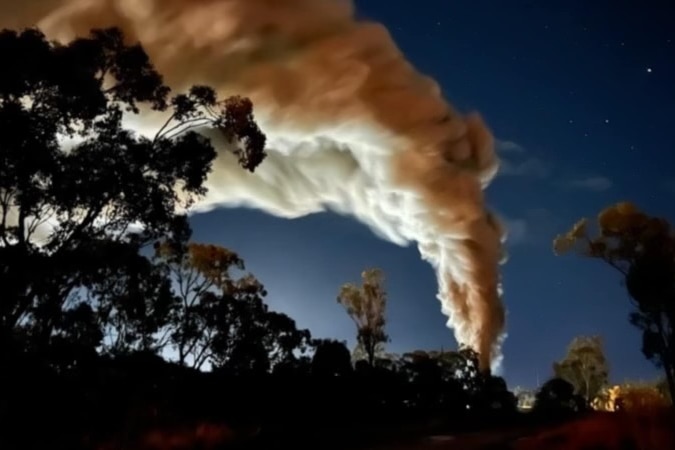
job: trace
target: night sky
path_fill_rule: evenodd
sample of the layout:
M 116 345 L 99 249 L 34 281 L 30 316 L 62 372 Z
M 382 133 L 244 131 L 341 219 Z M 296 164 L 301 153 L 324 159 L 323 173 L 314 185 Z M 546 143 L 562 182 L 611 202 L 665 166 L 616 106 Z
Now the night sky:
M 478 110 L 496 135 L 504 162 L 501 174 L 488 189 L 489 204 L 506 218 L 511 228 L 510 260 L 503 268 L 508 335 L 504 348 L 504 375 L 510 385 L 533 386 L 551 375 L 551 363 L 562 356 L 569 341 L 579 334 L 599 334 L 604 338 L 614 381 L 654 377 L 659 373 L 640 353 L 640 334 L 628 324 L 629 301 L 616 273 L 600 262 L 575 256 L 555 257 L 551 250 L 551 240 L 583 216 L 593 216 L 603 207 L 620 200 L 631 200 L 649 213 L 675 219 L 675 5 L 670 1 L 470 1 L 430 0 L 403 1 L 357 0 L 360 16 L 384 23 L 410 61 L 422 72 L 437 79 L 449 101 L 462 111 Z M 335 299 L 341 283 L 358 280 L 363 267 L 379 266 L 386 272 L 389 295 L 389 352 L 456 347 L 435 296 L 437 287 L 432 268 L 420 260 L 416 246 L 402 248 L 378 239 L 370 230 L 349 218 L 327 213 L 288 222 L 257 211 L 238 209 L 216 211 L 194 217 L 195 240 L 222 244 L 239 252 L 252 272 L 268 287 L 270 307 L 287 313 L 318 337 L 331 337 L 354 342 L 354 326 Z

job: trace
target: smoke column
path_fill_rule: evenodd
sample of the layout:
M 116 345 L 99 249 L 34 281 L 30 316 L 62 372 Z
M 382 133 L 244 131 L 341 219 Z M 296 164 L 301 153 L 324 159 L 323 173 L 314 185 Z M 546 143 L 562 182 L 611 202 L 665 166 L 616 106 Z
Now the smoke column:
M 208 181 L 208 195 L 196 208 L 202 212 L 222 205 L 255 207 L 280 217 L 295 218 L 327 209 L 351 215 L 385 239 L 402 246 L 416 241 L 422 257 L 436 269 L 439 288 L 438 299 L 458 342 L 478 350 L 482 368 L 498 368 L 505 315 L 501 299 L 499 263 L 506 258 L 501 247 L 507 233 L 496 217 L 485 208 L 483 192 L 499 168 L 491 134 L 478 115 L 461 116 L 444 100 L 436 82 L 418 73 L 407 61 L 382 25 L 354 19 L 354 7 L 349 0 L 126 0 L 33 0 L 31 6 L 3 5 L 4 15 L 23 25 L 38 25 L 49 37 L 65 40 L 88 33 L 92 27 L 120 26 L 130 40 L 140 41 L 169 85 L 176 91 L 197 83 L 213 86 L 221 96 L 240 94 L 253 99 L 257 121 L 268 138 L 268 157 L 253 175 L 240 168 L 222 145 Z M 135 126 L 156 128 L 160 117 L 145 117 Z

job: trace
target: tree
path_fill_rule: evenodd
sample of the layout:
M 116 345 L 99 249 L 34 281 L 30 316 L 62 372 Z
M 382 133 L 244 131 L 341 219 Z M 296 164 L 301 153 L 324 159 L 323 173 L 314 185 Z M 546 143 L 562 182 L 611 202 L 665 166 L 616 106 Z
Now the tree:
M 308 329 L 299 329 L 294 319 L 283 313 L 268 310 L 263 323 L 264 337 L 264 344 L 270 359 L 272 369 L 280 364 L 287 365 L 295 365 L 298 359 L 305 355 L 311 345 L 312 340 L 311 335 Z
M 553 368 L 555 376 L 565 380 L 574 386 L 575 394 L 582 396 L 589 405 L 608 383 L 609 369 L 604 353 L 602 341 L 598 336 L 587 337 L 581 336 L 575 338 L 569 345 L 566 356 L 561 361 L 554 363 Z
M 170 313 L 171 318 L 164 331 L 168 343 L 177 351 L 179 364 L 200 368 L 207 362 L 238 372 L 246 371 L 266 372 L 275 365 L 292 362 L 296 350 L 304 350 L 310 341 L 308 330 L 298 330 L 294 321 L 284 314 L 269 311 L 263 300 L 267 293 L 261 283 L 252 274 L 244 274 L 244 262 L 236 253 L 223 247 L 207 244 L 166 242 L 156 245 L 156 262 L 165 267 L 171 275 L 178 300 Z
M 667 409 L 671 404 L 654 386 L 642 385 L 627 385 L 622 386 L 615 401 L 615 410 L 638 412 L 643 412 L 663 410 Z
M 209 351 L 208 358 L 214 368 L 233 375 L 263 374 L 268 372 L 273 368 L 273 364 L 270 353 L 269 342 L 275 338 L 275 332 L 267 327 L 267 319 L 268 309 L 261 297 L 252 297 L 246 300 L 230 297 L 226 295 L 208 295 L 215 307 L 210 322 L 213 338 L 212 344 L 205 348 Z
M 259 295 L 246 294 L 242 297 L 240 292 L 238 295 L 226 295 L 222 298 L 211 296 L 217 303 L 219 310 L 230 311 L 227 315 L 216 315 L 212 325 L 215 329 L 214 337 L 210 357 L 214 367 L 233 374 L 264 373 L 280 368 L 299 367 L 311 341 L 311 333 L 305 329 L 298 329 L 294 320 L 282 313 L 270 311 Z
M 323 377 L 344 376 L 349 374 L 353 371 L 350 353 L 345 343 L 339 341 L 327 339 L 321 339 L 314 342 L 316 349 L 311 362 L 312 374 L 316 376 Z
M 356 325 L 357 331 L 357 341 L 363 348 L 367 356 L 367 362 L 372 368 L 377 350 L 379 345 L 388 342 L 389 338 L 385 332 L 386 318 L 385 319 L 387 297 L 383 287 L 383 273 L 378 269 L 368 269 L 362 272 L 362 287 L 350 283 L 343 285 L 337 298 L 338 303 L 342 304 L 350 317 Z
M 554 241 L 554 251 L 559 254 L 575 249 L 585 256 L 602 260 L 619 273 L 623 279 L 635 309 L 630 318 L 631 323 L 643 332 L 642 351 L 646 357 L 664 370 L 671 395 L 675 394 L 675 232 L 665 219 L 648 216 L 631 203 L 623 202 L 608 207 L 599 214 L 597 221 L 599 233 L 592 237 L 588 231 L 588 219 L 582 219 L 567 233 L 556 237 Z
M 242 167 L 252 171 L 264 158 L 265 137 L 254 122 L 250 100 L 235 97 L 219 101 L 212 89 L 199 85 L 172 97 L 140 45 L 126 45 L 119 29 L 96 30 L 65 45 L 49 42 L 39 30 L 30 29 L 19 32 L 8 30 L 0 31 L 0 55 L 4 68 L 0 76 L 0 203 L 0 285 L 4 291 L 0 307 L 0 337 L 18 339 L 35 348 L 50 346 L 56 335 L 67 333 L 68 315 L 83 314 L 87 303 L 98 321 L 124 317 L 115 327 L 129 339 L 128 319 L 146 336 L 140 346 L 151 346 L 148 336 L 162 323 L 140 320 L 152 316 L 144 307 L 151 303 L 149 294 L 167 293 L 161 282 L 143 280 L 133 272 L 144 264 L 139 258 L 138 250 L 161 237 L 171 239 L 188 229 L 185 217 L 176 213 L 205 193 L 204 183 L 216 153 L 208 138 L 196 132 L 197 128 L 209 127 L 221 130 L 228 139 L 241 143 L 234 146 Z M 140 113 L 141 107 L 165 113 L 167 121 L 152 138 L 139 135 L 124 127 L 123 117 Z M 113 276 L 118 277 L 119 296 L 90 298 Z M 96 345 L 94 333 L 89 333 L 91 345 Z M 123 283 L 128 291 L 121 295 Z
M 633 381 L 627 381 L 621 384 L 610 387 L 604 390 L 594 403 L 594 408 L 609 411 L 616 411 L 620 410 L 629 411 L 644 411 L 666 409 L 670 402 L 667 396 L 667 390 L 662 390 L 660 385 L 660 380 L 655 382 Z
M 533 407 L 533 411 L 537 413 L 549 416 L 558 416 L 580 411 L 585 403 L 583 399 L 574 393 L 574 386 L 567 381 L 559 378 L 552 378 L 543 384 L 535 396 L 535 401 Z
M 221 305 L 229 300 L 223 297 L 236 296 L 241 291 L 256 296 L 266 295 L 262 286 L 252 276 L 235 279 L 231 273 L 235 270 L 244 270 L 243 260 L 235 253 L 223 247 L 196 243 L 166 242 L 155 244 L 155 258 L 156 264 L 165 266 L 175 284 L 176 297 L 180 300 L 172 307 L 171 318 L 165 329 L 165 342 L 170 344 L 177 353 L 179 365 L 189 364 L 195 368 L 199 368 L 210 358 L 216 333 L 224 331 L 224 327 L 232 321 L 231 316 L 235 314 L 234 305 Z
M 354 364 L 359 361 L 363 360 L 364 361 L 368 361 L 368 354 L 365 349 L 362 343 L 357 340 L 356 344 L 353 349 L 351 353 L 351 359 Z M 385 359 L 387 357 L 387 353 L 385 351 L 385 342 L 380 342 L 375 346 L 374 353 L 374 361 Z
M 503 414 L 515 413 L 517 409 L 518 400 L 515 394 L 509 391 L 505 380 L 501 377 L 490 375 L 483 375 L 481 386 L 476 402 L 479 410 L 486 411 L 499 412 Z
M 86 305 L 96 305 L 97 320 L 104 333 L 104 339 L 101 343 L 102 352 L 118 355 L 137 351 L 155 353 L 159 352 L 167 343 L 159 334 L 171 321 L 171 313 L 175 310 L 178 300 L 173 291 L 168 271 L 154 263 L 141 253 L 140 245 L 131 241 L 122 243 L 102 241 L 99 246 L 93 247 L 96 251 L 84 258 L 80 258 L 76 263 L 93 268 L 98 267 L 97 271 L 91 271 L 87 278 L 89 287 L 85 292 Z
M 411 395 L 408 399 L 412 404 L 418 408 L 426 409 L 437 408 L 443 405 L 444 398 L 443 393 L 446 380 L 453 376 L 445 371 L 438 358 L 425 351 L 417 350 L 415 351 L 403 354 L 403 367 L 407 380 L 409 390 Z
M 481 402 L 480 397 L 484 387 L 484 376 L 479 370 L 478 354 L 470 348 L 462 348 L 457 351 L 433 351 L 429 352 L 421 350 L 405 353 L 402 357 L 403 365 L 402 369 L 411 392 L 411 400 L 417 406 L 423 408 L 433 408 L 442 407 L 446 410 L 454 410 L 463 414 L 470 408 Z

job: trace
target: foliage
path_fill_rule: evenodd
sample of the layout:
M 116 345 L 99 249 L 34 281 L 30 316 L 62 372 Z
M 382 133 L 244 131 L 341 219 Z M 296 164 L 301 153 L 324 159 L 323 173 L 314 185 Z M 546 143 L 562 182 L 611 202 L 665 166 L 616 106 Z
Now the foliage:
M 643 332 L 642 350 L 645 356 L 658 366 L 663 367 L 671 395 L 675 393 L 675 232 L 665 219 L 650 216 L 642 212 L 633 204 L 624 202 L 608 207 L 600 213 L 597 220 L 599 232 L 595 237 L 588 233 L 588 220 L 580 220 L 568 233 L 555 237 L 554 246 L 555 253 L 561 254 L 576 248 L 583 255 L 602 260 L 620 273 L 636 309 L 630 316 L 630 322 Z
M 553 369 L 556 377 L 567 381 L 574 386 L 575 393 L 583 397 L 589 405 L 602 389 L 608 384 L 609 368 L 604 353 L 602 341 L 598 336 L 587 337 L 581 336 L 575 338 L 569 345 L 565 358 L 558 362 L 554 363 Z
M 365 349 L 362 343 L 357 340 L 356 344 L 353 349 L 351 353 L 351 359 L 353 363 L 355 363 L 362 360 L 367 361 L 368 359 L 368 354 Z M 385 342 L 381 342 L 375 345 L 374 352 L 374 361 L 376 362 L 379 360 L 386 359 L 387 357 L 386 351 Z
M 428 352 L 420 350 L 404 354 L 401 359 L 401 370 L 409 386 L 411 395 L 407 400 L 418 407 L 435 410 L 442 410 L 456 414 L 468 411 L 486 413 L 497 411 L 504 413 L 516 412 L 516 398 L 507 388 L 505 382 L 502 378 L 484 374 L 480 371 L 477 353 L 470 348 L 462 348 L 457 351 Z
M 194 243 L 185 244 L 181 243 L 164 242 L 155 244 L 155 259 L 157 263 L 164 266 L 175 282 L 175 288 L 177 300 L 166 328 L 166 341 L 177 352 L 179 364 L 186 364 L 189 357 L 192 367 L 198 368 L 211 358 L 212 347 L 218 333 L 225 333 L 231 320 L 229 316 L 234 313 L 231 305 L 221 306 L 221 294 L 234 296 L 240 292 L 249 292 L 254 296 L 266 294 L 261 286 L 252 276 L 233 281 L 231 273 L 233 269 L 244 270 L 244 264 L 237 254 L 221 247 Z
M 574 393 L 574 386 L 566 380 L 559 378 L 552 378 L 543 384 L 536 394 L 533 408 L 533 412 L 546 416 L 553 417 L 557 417 L 571 414 L 585 409 L 585 402 L 583 398 Z
M 205 193 L 204 183 L 216 153 L 209 140 L 194 130 L 200 127 L 213 127 L 241 143 L 235 148 L 242 166 L 251 171 L 264 159 L 265 138 L 253 120 L 251 102 L 236 96 L 220 102 L 211 88 L 196 85 L 188 93 L 172 96 L 140 45 L 127 45 L 119 29 L 94 30 L 89 37 L 77 39 L 65 45 L 49 42 L 39 30 L 30 29 L 19 32 L 8 30 L 0 31 L 0 54 L 4 68 L 0 77 L 0 220 L 0 284 L 4 292 L 0 307 L 0 335 L 31 351 L 50 353 L 49 348 L 73 344 L 77 354 L 102 348 L 112 352 L 154 349 L 162 344 L 155 341 L 155 333 L 165 326 L 175 301 L 165 274 L 140 253 L 146 245 L 159 239 L 182 240 L 189 232 L 185 217 L 176 213 Z M 125 118 L 139 113 L 141 109 L 151 109 L 169 117 L 152 139 L 125 129 Z
M 667 408 L 669 401 L 659 389 L 657 383 L 635 382 L 626 382 L 607 389 L 605 395 L 598 399 L 598 409 L 603 409 L 609 411 L 638 411 L 645 412 L 649 410 L 661 410 Z
M 342 286 L 337 300 L 345 309 L 356 325 L 357 331 L 357 340 L 367 355 L 367 361 L 370 366 L 374 365 L 377 348 L 387 342 L 389 338 L 385 331 L 386 319 L 385 315 L 387 298 L 383 286 L 383 273 L 378 269 L 368 269 L 362 272 L 362 287 L 350 283 Z
M 339 341 L 327 339 L 321 339 L 314 342 L 316 349 L 311 362 L 312 370 L 313 375 L 322 377 L 343 376 L 350 374 L 352 370 L 351 356 L 345 343 Z
M 104 353 L 119 354 L 137 351 L 159 351 L 165 344 L 164 340 L 158 337 L 158 333 L 169 324 L 171 311 L 175 309 L 178 300 L 172 290 L 169 274 L 142 255 L 140 244 L 131 245 L 130 243 L 103 241 L 95 253 L 86 259 L 81 259 L 78 263 L 85 263 L 84 268 L 94 268 L 100 266 L 95 278 L 90 281 L 84 291 L 86 304 L 94 306 L 98 323 L 104 333 L 104 339 L 101 343 L 101 348 Z
M 193 243 L 186 244 L 166 242 L 156 245 L 156 261 L 165 266 L 175 282 L 176 295 L 179 300 L 171 311 L 169 322 L 163 331 L 169 344 L 177 351 L 179 364 L 199 368 L 207 364 L 234 372 L 266 372 L 278 363 L 286 363 L 295 358 L 295 351 L 305 352 L 311 336 L 307 330 L 298 330 L 293 320 L 283 314 L 269 311 L 263 300 L 267 293 L 261 283 L 251 274 L 235 275 L 245 269 L 243 260 L 235 253 L 221 246 Z

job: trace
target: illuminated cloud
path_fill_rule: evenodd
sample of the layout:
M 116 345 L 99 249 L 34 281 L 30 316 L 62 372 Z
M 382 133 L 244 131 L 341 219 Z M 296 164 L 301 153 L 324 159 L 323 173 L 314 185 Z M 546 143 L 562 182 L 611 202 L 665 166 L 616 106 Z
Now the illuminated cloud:
M 209 193 L 197 209 L 203 211 L 222 206 L 245 206 L 257 208 L 282 217 L 293 218 L 329 209 L 352 216 L 370 227 L 380 236 L 400 245 L 416 242 L 422 257 L 436 269 L 439 286 L 438 298 L 458 341 L 479 351 L 483 367 L 499 364 L 504 318 L 498 264 L 505 259 L 502 243 L 505 228 L 485 206 L 483 191 L 495 176 L 499 166 L 492 135 L 478 115 L 464 116 L 452 108 L 441 95 L 438 83 L 414 70 L 381 24 L 355 20 L 353 4 L 344 0 L 71 0 L 58 7 L 48 0 L 32 3 L 47 15 L 20 10 L 18 1 L 7 20 L 20 18 L 27 23 L 38 23 L 53 38 L 66 39 L 85 34 L 93 27 L 121 26 L 129 38 L 140 40 L 169 84 L 178 91 L 197 82 L 214 86 L 221 95 L 242 94 L 253 99 L 258 123 L 268 136 L 269 156 L 254 175 L 239 169 L 223 144 L 208 183 Z M 140 130 L 156 127 L 161 118 L 147 115 L 133 124 Z M 527 163 L 505 171 L 542 173 L 542 169 Z

